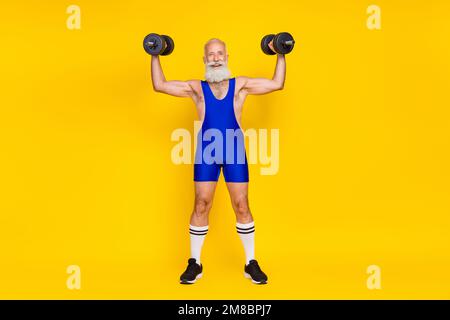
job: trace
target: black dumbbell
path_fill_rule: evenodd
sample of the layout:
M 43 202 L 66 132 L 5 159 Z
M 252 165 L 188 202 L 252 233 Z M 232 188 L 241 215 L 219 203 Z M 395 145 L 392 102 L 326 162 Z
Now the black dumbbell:
M 270 34 L 263 37 L 261 41 L 261 48 L 264 53 L 270 55 L 274 55 L 277 53 L 281 54 L 285 54 L 290 53 L 293 49 L 295 42 L 291 34 L 286 32 L 282 32 L 277 34 Z M 271 50 L 269 46 L 270 41 L 272 43 L 275 51 Z
M 168 55 L 172 53 L 174 49 L 174 42 L 172 38 L 166 35 L 161 35 L 154 33 L 150 33 L 144 38 L 143 45 L 144 49 L 148 54 L 153 55 Z

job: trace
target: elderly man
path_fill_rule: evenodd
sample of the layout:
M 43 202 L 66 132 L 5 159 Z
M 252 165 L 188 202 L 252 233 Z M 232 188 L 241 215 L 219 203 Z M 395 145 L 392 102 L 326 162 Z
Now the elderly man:
M 230 72 L 227 66 L 229 56 L 227 52 L 225 43 L 221 39 L 212 38 L 204 46 L 205 80 L 167 81 L 164 76 L 158 55 L 152 56 L 151 69 L 153 87 L 155 91 L 178 97 L 190 97 L 194 102 L 202 125 L 198 135 L 203 139 L 197 139 L 196 159 L 194 166 L 195 202 L 189 225 L 191 254 L 187 268 L 180 277 L 180 284 L 192 284 L 202 276 L 203 268 L 200 257 L 204 239 L 208 231 L 208 217 L 212 204 L 215 190 L 221 169 L 230 195 L 232 206 L 236 215 L 236 229 L 242 241 L 246 257 L 246 262 L 244 268 L 244 275 L 258 285 L 267 283 L 268 277 L 261 269 L 255 257 L 254 242 L 255 228 L 253 216 L 249 208 L 248 195 L 248 187 L 249 179 L 247 159 L 245 153 L 243 137 L 240 124 L 244 101 L 249 94 L 264 94 L 283 89 L 286 69 L 285 56 L 277 53 L 277 61 L 274 75 L 272 79 L 244 77 L 246 76 L 230 77 Z M 207 133 L 212 130 L 216 133 L 221 133 L 223 138 L 218 144 L 221 150 L 214 150 L 209 158 L 201 152 L 208 148 L 208 140 L 213 140 Z M 227 135 L 229 130 L 233 131 L 231 142 Z M 272 43 L 268 46 L 274 51 Z

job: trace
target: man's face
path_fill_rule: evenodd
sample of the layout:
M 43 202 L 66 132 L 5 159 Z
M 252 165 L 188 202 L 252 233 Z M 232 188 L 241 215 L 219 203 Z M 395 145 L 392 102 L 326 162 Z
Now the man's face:
M 226 64 L 228 59 L 228 56 L 225 51 L 225 47 L 222 43 L 215 41 L 210 43 L 209 43 L 205 51 L 204 62 L 209 64 L 213 62 L 217 63 L 212 65 L 213 67 L 217 67 L 221 65 Z
M 205 65 L 205 77 L 208 82 L 220 82 L 224 80 L 229 79 L 230 73 L 227 66 L 228 58 L 228 54 L 226 54 L 226 50 L 224 45 L 218 41 L 214 41 L 209 43 L 205 49 L 205 55 L 203 58 Z

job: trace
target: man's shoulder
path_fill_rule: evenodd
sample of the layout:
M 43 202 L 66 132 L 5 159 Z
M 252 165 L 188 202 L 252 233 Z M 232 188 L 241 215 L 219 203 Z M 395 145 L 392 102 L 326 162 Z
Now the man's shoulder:
M 235 77 L 236 81 L 235 79 L 236 87 L 238 88 L 242 88 L 245 84 L 249 78 L 250 77 L 242 76 L 237 76 Z
M 197 90 L 201 89 L 201 80 L 197 79 L 191 79 L 186 81 L 190 87 L 196 91 L 199 91 Z
M 247 81 L 248 77 L 244 76 L 237 76 L 235 78 L 237 83 L 238 82 L 243 82 Z
M 197 79 L 190 79 L 192 80 L 187 80 L 186 83 L 191 87 L 192 91 L 196 96 L 200 95 L 202 91 L 201 80 Z
M 193 86 L 198 86 L 200 85 L 202 80 L 196 79 L 192 79 L 190 80 L 185 81 L 190 85 Z

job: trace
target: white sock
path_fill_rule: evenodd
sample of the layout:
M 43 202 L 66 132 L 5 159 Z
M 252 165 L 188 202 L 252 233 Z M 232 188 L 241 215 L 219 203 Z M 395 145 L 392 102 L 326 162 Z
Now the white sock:
M 191 254 L 191 258 L 195 258 L 198 265 L 202 264 L 201 263 L 200 257 L 201 255 L 201 251 L 205 237 L 208 231 L 208 225 L 204 226 L 197 226 L 189 225 L 190 238 Z
M 244 247 L 246 258 L 246 265 L 248 265 L 249 261 L 255 259 L 254 238 L 255 230 L 254 225 L 254 221 L 252 221 L 252 222 L 244 224 L 238 223 L 236 223 L 236 228 L 240 238 L 241 238 Z

